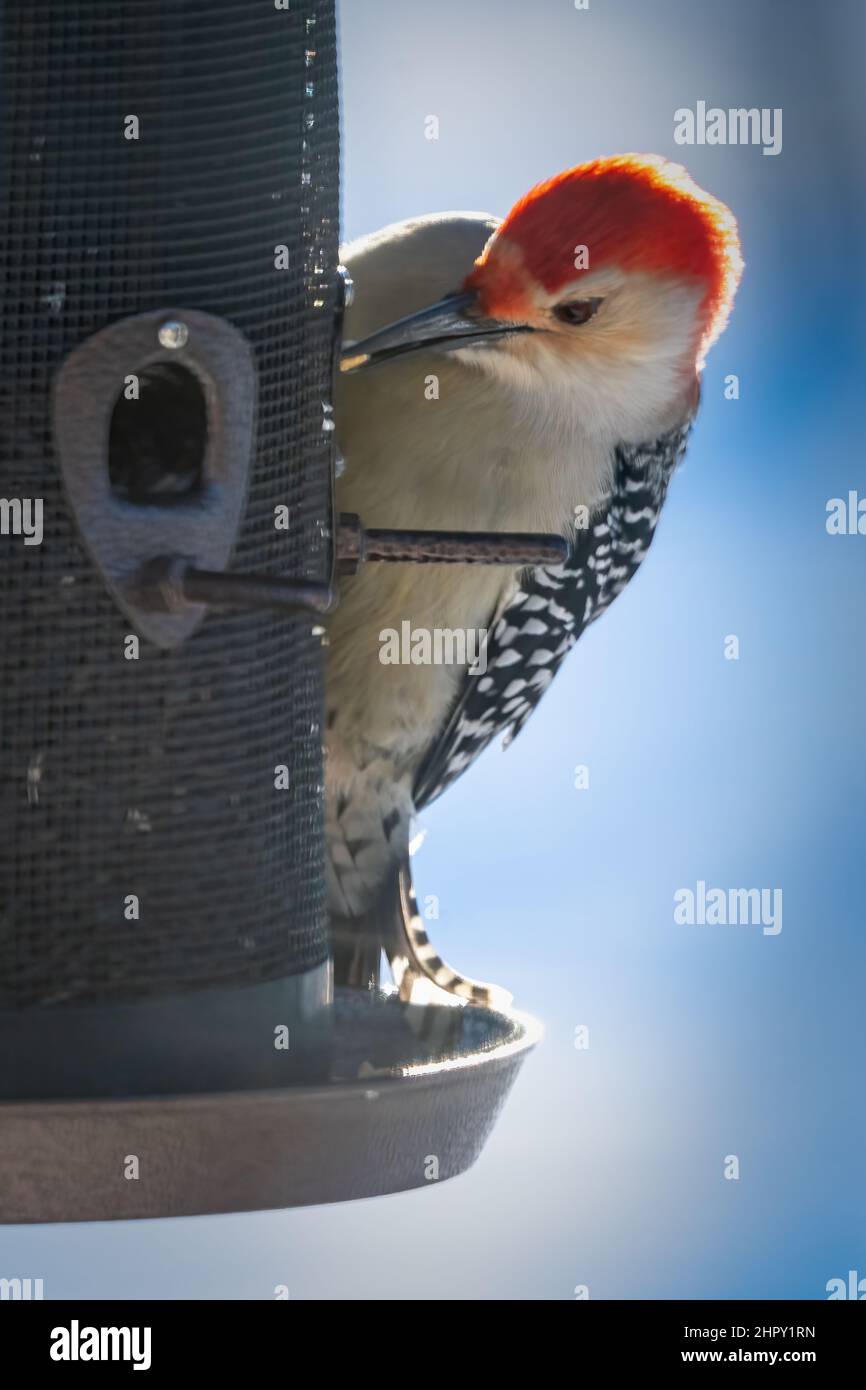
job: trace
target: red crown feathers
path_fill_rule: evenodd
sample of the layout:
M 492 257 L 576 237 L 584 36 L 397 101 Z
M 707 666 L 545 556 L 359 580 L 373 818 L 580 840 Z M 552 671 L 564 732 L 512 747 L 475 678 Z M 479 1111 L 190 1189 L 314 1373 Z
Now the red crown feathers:
M 613 263 L 626 270 L 667 273 L 705 283 L 702 307 L 705 343 L 716 338 L 724 324 L 743 268 L 735 219 L 727 207 L 697 186 L 684 168 L 657 157 L 629 155 L 596 160 L 565 171 L 535 186 L 512 208 L 485 249 L 465 284 L 481 291 L 485 312 L 506 314 L 526 298 L 526 274 L 551 294 L 585 274 Z M 575 269 L 575 254 L 582 245 L 588 248 L 588 269 Z

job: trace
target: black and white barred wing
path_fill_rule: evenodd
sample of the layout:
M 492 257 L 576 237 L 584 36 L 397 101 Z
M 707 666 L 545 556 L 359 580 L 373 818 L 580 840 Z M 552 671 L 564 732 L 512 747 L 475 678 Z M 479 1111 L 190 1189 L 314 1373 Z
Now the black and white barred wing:
M 693 417 L 650 444 L 621 446 L 616 449 L 612 494 L 587 529 L 578 532 L 567 561 L 557 567 L 542 567 L 526 571 L 520 588 L 487 637 L 485 674 L 468 676 L 452 714 L 419 770 L 413 797 L 417 809 L 429 804 L 467 768 L 498 733 L 506 733 L 508 743 L 519 732 L 551 682 L 565 656 L 588 625 L 600 616 L 630 581 L 649 549 L 673 472 L 685 453 Z

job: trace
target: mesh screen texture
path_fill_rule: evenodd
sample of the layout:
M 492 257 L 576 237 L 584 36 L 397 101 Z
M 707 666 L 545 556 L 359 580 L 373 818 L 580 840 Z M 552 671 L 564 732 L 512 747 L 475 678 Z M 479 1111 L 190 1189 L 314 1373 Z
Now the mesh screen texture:
M 258 424 L 252 483 L 232 566 L 324 581 L 329 573 L 330 436 L 323 432 L 323 401 L 328 400 L 338 226 L 338 128 L 334 12 L 328 0 L 277 9 L 273 0 L 62 0 L 0 4 L 3 62 L 0 263 L 0 499 L 44 499 L 44 536 L 40 546 L 0 533 L 0 1007 L 138 998 L 220 984 L 253 983 L 307 970 L 327 957 L 323 877 L 320 641 L 308 620 L 263 614 L 212 614 L 182 648 L 162 652 L 142 641 L 138 661 L 123 658 L 130 621 L 117 610 L 77 537 L 53 454 L 50 420 L 51 379 L 67 352 L 111 321 L 164 306 L 186 306 L 226 317 L 251 341 L 258 372 Z M 273 525 L 277 504 L 290 507 L 290 532 Z M 275 788 L 275 766 L 289 767 L 289 790 Z M 276 245 L 289 248 L 289 269 L 275 270 Z M 138 921 L 123 915 L 130 894 L 139 897 Z M 138 116 L 139 139 L 125 139 L 128 115 Z

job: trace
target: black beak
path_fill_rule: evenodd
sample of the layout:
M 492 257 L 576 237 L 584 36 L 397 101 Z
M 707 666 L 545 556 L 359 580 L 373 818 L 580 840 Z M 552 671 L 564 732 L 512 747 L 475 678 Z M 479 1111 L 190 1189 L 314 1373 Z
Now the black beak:
M 462 347 L 488 345 L 503 337 L 533 330 L 528 326 L 484 317 L 477 310 L 477 297 L 474 291 L 465 291 L 445 297 L 428 307 L 396 321 L 364 339 L 347 345 L 342 351 L 340 367 L 342 373 L 350 373 L 422 349 L 448 352 Z

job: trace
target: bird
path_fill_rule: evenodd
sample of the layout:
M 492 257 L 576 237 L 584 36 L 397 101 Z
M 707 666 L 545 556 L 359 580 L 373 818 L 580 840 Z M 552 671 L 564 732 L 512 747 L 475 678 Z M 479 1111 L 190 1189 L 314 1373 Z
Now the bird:
M 479 212 L 450 212 L 413 217 L 351 242 L 340 254 L 355 291 L 346 315 L 334 406 L 337 444 L 345 468 L 336 485 L 336 510 L 358 515 L 366 527 L 558 533 L 568 540 L 567 559 L 548 566 L 368 564 L 342 583 L 339 605 L 326 621 L 325 776 L 327 885 L 338 977 L 345 983 L 373 982 L 383 949 L 404 999 L 425 978 L 452 997 L 483 1005 L 495 1002 L 496 988 L 462 976 L 436 954 L 417 909 L 408 858 L 413 816 L 454 782 L 496 735 L 519 732 L 582 631 L 603 612 L 636 572 L 651 542 L 672 474 L 683 456 L 698 406 L 705 357 L 728 320 L 743 268 L 736 220 L 726 205 L 698 186 L 684 168 L 657 155 L 617 155 L 579 164 L 537 184 L 501 219 Z M 409 632 L 482 633 L 484 662 L 415 663 L 383 661 L 383 637 L 409 623 Z

